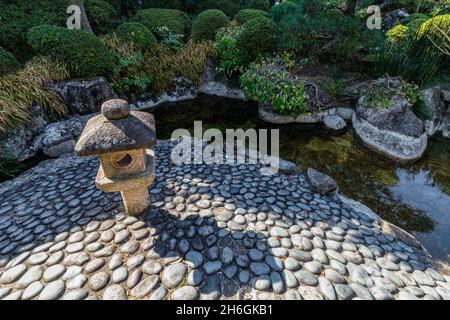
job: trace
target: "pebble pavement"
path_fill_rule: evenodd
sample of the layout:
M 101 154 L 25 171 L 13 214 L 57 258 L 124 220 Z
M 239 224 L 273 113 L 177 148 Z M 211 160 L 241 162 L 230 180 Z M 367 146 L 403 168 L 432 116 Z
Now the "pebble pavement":
M 381 230 L 378 220 L 355 209 L 334 196 L 326 197 L 313 193 L 302 174 L 267 176 L 260 175 L 260 165 L 188 165 L 176 166 L 169 160 L 173 142 L 164 141 L 157 145 L 156 181 L 151 188 L 152 208 L 140 218 L 128 217 L 124 214 L 119 194 L 108 194 L 96 189 L 94 181 L 98 168 L 98 159 L 70 157 L 46 161 L 14 180 L 0 184 L 0 300 L 51 299 L 112 299 L 116 300 L 155 299 L 189 300 L 202 299 L 409 299 L 450 299 L 450 277 L 441 274 L 428 266 L 423 252 L 400 241 Z

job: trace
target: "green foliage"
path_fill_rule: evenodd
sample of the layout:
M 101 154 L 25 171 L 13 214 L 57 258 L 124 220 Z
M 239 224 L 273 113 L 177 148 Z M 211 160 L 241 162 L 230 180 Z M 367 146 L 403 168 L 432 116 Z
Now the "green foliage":
M 198 11 L 204 11 L 210 9 L 216 9 L 220 10 L 230 17 L 234 16 L 239 9 L 239 0 L 204 0 L 200 2 L 199 9 Z
M 156 29 L 155 33 L 159 39 L 162 39 L 160 41 L 165 47 L 170 49 L 173 51 L 177 51 L 183 48 L 184 44 L 183 43 L 183 36 L 179 34 L 176 34 L 168 29 L 166 26 L 163 26 Z
M 422 85 L 428 82 L 434 78 L 442 65 L 446 63 L 446 59 L 450 54 L 450 15 L 441 15 L 428 20 L 421 24 L 413 36 L 407 37 L 401 42 L 392 43 L 388 41 L 377 56 L 377 62 L 374 66 L 374 75 L 388 74 L 394 76 L 399 76 L 407 81 L 417 83 Z
M 11 152 L 11 151 L 6 149 L 6 148 L 3 144 L 3 143 L 0 136 L 0 179 L 3 177 L 11 178 L 20 171 L 23 167 L 21 163 L 18 160 Z
M 265 11 L 257 9 L 242 9 L 234 16 L 234 20 L 240 24 L 244 24 L 246 22 L 255 18 L 262 17 L 268 17 L 268 13 Z
M 335 98 L 336 98 L 336 96 L 342 95 L 346 87 L 346 80 L 342 79 L 337 79 L 339 80 L 326 80 L 322 85 L 323 90 Z
M 257 9 L 265 11 L 268 11 L 270 7 L 269 1 L 267 0 L 243 0 L 243 4 L 242 7 L 245 8 Z
M 425 14 L 419 13 L 412 13 L 412 14 L 405 18 L 401 20 L 401 22 L 403 25 L 407 25 L 413 21 L 418 20 L 425 21 L 429 19 L 429 16 Z
M 143 49 L 150 49 L 154 47 L 157 42 L 156 38 L 150 30 L 146 26 L 136 22 L 125 22 L 119 26 L 116 30 L 116 35 L 117 33 L 118 38 L 125 42 L 131 42 Z
M 32 54 L 32 50 L 27 44 L 26 33 L 32 27 L 44 24 L 49 24 L 65 26 L 67 16 L 65 12 L 67 8 L 67 0 L 16 0 L 12 1 L 0 1 L 0 46 L 13 53 L 21 61 L 27 60 Z
M 300 2 L 297 9 L 284 12 L 277 7 L 273 13 L 274 19 L 279 20 L 277 24 L 278 28 L 278 48 L 281 50 L 291 50 L 303 54 L 320 58 L 324 57 L 331 60 L 342 59 L 350 59 L 361 50 L 368 51 L 379 46 L 379 44 L 382 40 L 382 35 L 381 31 L 368 29 L 364 20 L 356 17 L 345 15 L 338 10 L 326 7 L 323 2 L 309 0 Z
M 94 33 L 99 34 L 107 33 L 114 29 L 118 16 L 117 12 L 113 5 L 106 1 L 100 0 L 85 0 L 84 3 L 85 8 L 89 21 Z
M 20 66 L 20 65 L 15 56 L 10 52 L 1 47 L 0 48 L 0 76 L 16 71 Z
M 396 26 L 387 31 L 386 35 L 388 40 L 392 43 L 400 42 L 405 40 L 410 33 L 410 29 L 407 26 L 400 24 Z
M 167 9 L 151 8 L 138 11 L 136 15 L 130 21 L 138 22 L 148 27 L 152 32 L 156 33 L 157 29 L 164 26 L 168 28 L 172 33 L 183 35 L 181 36 L 186 37 L 190 34 L 191 23 L 190 19 L 187 14 L 179 10 L 173 9 Z
M 294 3 L 294 2 L 287 0 L 276 6 L 272 6 L 269 11 L 269 14 L 272 19 L 277 23 L 279 23 L 283 18 L 289 14 L 292 14 L 301 8 Z
M 150 8 L 158 8 L 185 10 L 184 2 L 183 0 L 145 0 L 145 7 Z
M 244 24 L 244 29 L 237 36 L 237 47 L 244 55 L 248 62 L 254 61 L 258 56 L 273 52 L 275 48 L 277 31 L 275 23 L 270 19 L 262 17 L 258 17 L 249 21 Z
M 29 44 L 37 54 L 51 57 L 65 63 L 69 72 L 72 77 L 80 77 L 80 78 L 106 75 L 112 68 L 113 58 L 107 48 L 98 38 L 91 34 L 80 30 L 71 30 L 54 26 L 42 25 L 30 29 L 27 35 Z
M 243 72 L 247 63 L 244 55 L 237 47 L 237 36 L 242 32 L 243 28 L 242 26 L 234 26 L 227 28 L 223 28 L 218 31 L 216 35 L 215 48 L 217 52 L 218 60 L 219 62 L 216 71 L 223 74 L 227 76 L 231 76 L 234 74 Z
M 192 30 L 192 39 L 197 42 L 204 40 L 214 40 L 217 30 L 226 26 L 229 22 L 228 17 L 222 11 L 215 9 L 209 9 L 199 14 L 193 23 Z
M 254 100 L 258 102 L 260 106 L 271 105 L 274 111 L 295 117 L 304 112 L 308 112 L 308 105 L 307 94 L 305 88 L 304 83 L 295 78 L 285 65 L 282 58 L 277 57 L 274 59 L 265 59 L 258 63 L 253 63 L 247 71 L 240 78 L 241 87 L 247 99 Z

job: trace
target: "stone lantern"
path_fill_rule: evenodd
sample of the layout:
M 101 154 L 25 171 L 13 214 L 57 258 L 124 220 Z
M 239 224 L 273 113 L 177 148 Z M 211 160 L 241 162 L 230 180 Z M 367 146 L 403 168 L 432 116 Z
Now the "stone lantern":
M 96 186 L 106 192 L 120 192 L 123 200 L 126 211 L 129 215 L 139 215 L 150 206 L 150 199 L 148 187 L 155 179 L 155 155 L 153 149 L 156 143 L 154 116 L 146 112 L 130 111 L 129 105 L 125 100 L 113 99 L 104 103 L 101 108 L 101 115 L 96 116 L 88 121 L 75 147 L 75 152 L 81 156 L 100 155 L 100 167 L 96 179 Z

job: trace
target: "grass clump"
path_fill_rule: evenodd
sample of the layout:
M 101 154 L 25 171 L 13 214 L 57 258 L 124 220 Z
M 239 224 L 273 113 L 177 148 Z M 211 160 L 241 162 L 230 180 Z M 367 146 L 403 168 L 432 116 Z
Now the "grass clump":
M 67 110 L 57 94 L 48 89 L 48 83 L 55 81 L 61 81 L 69 78 L 69 73 L 63 63 L 58 62 L 44 58 L 35 58 L 26 64 L 24 68 L 10 74 L 0 77 L 0 111 L 0 134 L 5 133 L 7 129 L 21 123 L 27 122 L 30 118 L 29 110 L 33 104 L 38 104 L 44 108 L 47 112 L 62 115 L 66 114 Z

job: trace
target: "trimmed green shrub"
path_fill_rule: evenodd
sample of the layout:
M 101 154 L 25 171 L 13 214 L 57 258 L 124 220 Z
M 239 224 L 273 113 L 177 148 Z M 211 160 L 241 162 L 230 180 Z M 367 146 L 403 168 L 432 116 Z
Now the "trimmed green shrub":
M 66 64 L 68 71 L 72 77 L 78 77 L 82 78 L 86 77 L 103 76 L 109 73 L 113 64 L 113 58 L 107 47 L 95 36 L 89 33 L 79 30 L 71 30 L 55 26 L 44 25 L 31 28 L 28 32 L 27 36 L 29 44 L 37 54 L 54 58 Z
M 157 39 L 149 29 L 145 25 L 135 22 L 125 22 L 120 25 L 116 30 L 117 35 L 122 41 L 134 43 L 134 44 L 143 49 L 150 49 L 154 47 L 157 43 Z
M 190 34 L 191 23 L 190 19 L 187 14 L 179 10 L 173 9 L 167 9 L 151 8 L 138 11 L 136 15 L 131 19 L 131 21 L 140 23 L 146 26 L 153 32 L 156 34 L 159 28 L 163 27 L 167 27 L 172 33 L 183 35 L 181 36 L 186 37 Z
M 241 33 L 237 37 L 237 48 L 245 54 L 247 61 L 252 61 L 260 55 L 263 55 L 274 51 L 276 44 L 276 37 L 277 29 L 275 23 L 270 19 L 262 17 L 258 17 L 249 21 L 244 24 L 244 28 Z
M 255 18 L 262 17 L 268 17 L 268 13 L 265 11 L 257 9 L 242 9 L 235 15 L 234 20 L 240 24 L 243 24 L 248 21 Z
M 393 43 L 397 42 L 404 41 L 408 35 L 409 31 L 410 32 L 408 27 L 401 24 L 400 24 L 388 30 L 386 34 L 388 41 L 392 42 Z
M 85 9 L 91 26 L 93 30 L 96 34 L 102 34 L 107 33 L 114 29 L 117 19 L 118 14 L 116 10 L 113 5 L 108 2 L 101 0 L 85 0 L 84 3 Z
M 276 23 L 280 22 L 283 18 L 289 14 L 295 13 L 300 7 L 292 1 L 283 1 L 282 3 L 276 6 L 271 7 L 269 11 L 270 16 Z
M 267 0 L 244 0 L 243 3 L 243 8 L 248 8 L 257 9 L 261 10 L 268 11 L 270 7 L 269 1 Z
M 217 30 L 226 26 L 229 21 L 227 16 L 222 11 L 215 9 L 211 9 L 203 12 L 199 14 L 193 23 L 192 30 L 192 39 L 197 42 L 204 40 L 214 40 Z
M 15 56 L 10 52 L 1 47 L 0 48 L 0 76 L 13 72 L 18 69 L 20 65 Z
M 227 15 L 231 17 L 235 15 L 239 10 L 240 6 L 240 1 L 238 0 L 204 0 L 200 2 L 200 3 L 198 11 L 205 11 L 209 9 L 217 9 L 222 11 Z
M 67 8 L 67 0 L 37 0 L 33 1 L 27 0 L 15 0 L 13 1 L 0 1 L 0 46 L 13 53 L 19 60 L 24 61 L 30 58 L 32 54 L 32 50 L 27 44 L 26 33 L 32 27 L 44 24 L 50 24 L 54 25 L 65 26 L 67 18 L 65 12 Z
M 145 4 L 144 4 L 146 8 L 157 8 L 172 9 L 185 10 L 184 1 L 182 0 L 145 0 Z

